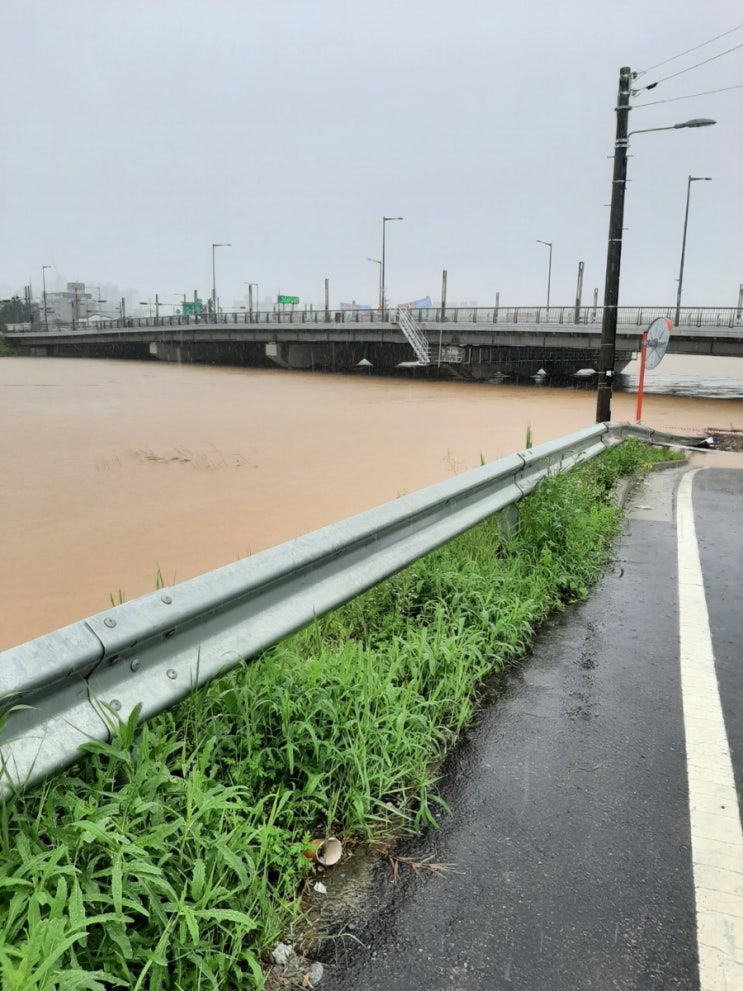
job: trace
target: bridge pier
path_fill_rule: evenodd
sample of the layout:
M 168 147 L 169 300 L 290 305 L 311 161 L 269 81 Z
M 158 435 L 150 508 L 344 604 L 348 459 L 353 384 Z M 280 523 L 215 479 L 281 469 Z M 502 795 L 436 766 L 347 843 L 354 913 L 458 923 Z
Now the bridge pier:
M 149 353 L 152 357 L 161 361 L 182 363 L 182 349 L 180 345 L 169 342 L 160 341 L 158 342 L 150 342 L 149 347 Z

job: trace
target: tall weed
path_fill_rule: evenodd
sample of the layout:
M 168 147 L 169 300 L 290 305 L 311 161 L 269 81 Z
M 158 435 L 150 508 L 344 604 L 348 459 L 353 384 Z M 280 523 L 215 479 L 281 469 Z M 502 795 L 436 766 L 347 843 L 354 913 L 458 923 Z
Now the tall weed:
M 620 475 L 643 469 L 649 449 L 630 441 L 571 473 L 544 481 L 520 505 L 519 524 L 505 536 L 499 518 L 492 518 L 412 566 L 138 729 L 135 715 L 124 725 L 111 715 L 112 742 L 87 744 L 85 758 L 66 774 L 0 808 L 0 968 L 3 991 L 79 991 L 122 987 L 144 991 L 233 991 L 262 986 L 262 957 L 295 913 L 307 861 L 300 855 L 309 838 L 335 832 L 347 837 L 378 838 L 435 821 L 437 763 L 474 717 L 483 680 L 526 654 L 544 616 L 567 600 L 583 598 L 606 564 L 621 513 L 610 494 Z

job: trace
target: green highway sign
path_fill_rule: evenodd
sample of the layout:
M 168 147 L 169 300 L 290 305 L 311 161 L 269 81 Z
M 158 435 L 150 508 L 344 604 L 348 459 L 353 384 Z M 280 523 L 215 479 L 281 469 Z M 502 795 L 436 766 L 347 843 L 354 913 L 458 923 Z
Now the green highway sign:
M 299 304 L 300 300 L 298 296 L 282 295 L 278 295 L 278 304 Z
M 184 315 L 194 315 L 194 302 L 185 302 L 183 305 L 183 311 Z M 203 313 L 203 300 L 198 299 L 196 305 L 196 313 L 200 315 Z

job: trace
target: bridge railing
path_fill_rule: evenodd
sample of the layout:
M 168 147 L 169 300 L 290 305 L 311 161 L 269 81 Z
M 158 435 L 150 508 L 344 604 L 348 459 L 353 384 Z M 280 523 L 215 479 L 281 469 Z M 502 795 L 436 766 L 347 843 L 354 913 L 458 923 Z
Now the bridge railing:
M 327 310 L 306 307 L 302 309 L 280 309 L 249 312 L 244 309 L 221 312 L 216 316 L 165 315 L 156 317 L 135 317 L 50 328 L 49 333 L 90 332 L 149 327 L 188 327 L 241 326 L 327 324 L 347 325 L 391 324 L 396 322 L 396 309 L 376 310 Z M 572 306 L 548 307 L 448 307 L 411 308 L 408 312 L 413 321 L 429 324 L 447 323 L 488 326 L 514 326 L 520 324 L 541 324 L 600 327 L 603 319 L 603 306 Z M 677 326 L 692 328 L 708 327 L 727 328 L 740 327 L 743 321 L 743 311 L 735 307 L 685 307 L 680 310 Z M 629 307 L 619 306 L 617 310 L 617 325 L 644 327 L 658 317 L 665 317 L 675 323 L 676 306 L 651 306 Z M 45 332 L 42 324 L 15 325 L 9 334 Z
M 66 768 L 78 758 L 80 745 L 90 740 L 107 740 L 118 719 L 126 721 L 137 707 L 140 722 L 162 712 L 212 680 L 398 571 L 493 514 L 523 498 L 545 476 L 566 470 L 595 456 L 627 434 L 650 438 L 654 433 L 641 427 L 599 424 L 483 466 L 201 576 L 139 598 L 0 653 L 0 799 Z

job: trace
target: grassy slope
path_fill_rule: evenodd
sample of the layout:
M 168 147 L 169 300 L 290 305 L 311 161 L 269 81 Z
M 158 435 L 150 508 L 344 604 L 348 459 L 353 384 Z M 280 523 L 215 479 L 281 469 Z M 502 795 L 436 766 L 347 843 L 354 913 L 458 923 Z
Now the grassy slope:
M 565 601 L 583 598 L 606 564 L 621 515 L 610 493 L 620 475 L 639 470 L 654 453 L 633 440 L 572 473 L 544 482 L 521 504 L 518 529 L 506 537 L 495 517 L 136 731 L 134 722 L 121 727 L 111 745 L 90 744 L 90 756 L 74 769 L 0 810 L 0 965 L 3 991 L 64 991 L 118 987 L 141 989 L 241 989 L 261 985 L 261 955 L 278 937 L 297 905 L 297 889 L 307 863 L 300 854 L 309 837 L 329 831 L 371 839 L 430 822 L 429 805 L 436 801 L 432 767 L 473 717 L 480 681 L 527 653 L 541 619 Z

